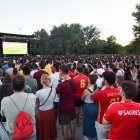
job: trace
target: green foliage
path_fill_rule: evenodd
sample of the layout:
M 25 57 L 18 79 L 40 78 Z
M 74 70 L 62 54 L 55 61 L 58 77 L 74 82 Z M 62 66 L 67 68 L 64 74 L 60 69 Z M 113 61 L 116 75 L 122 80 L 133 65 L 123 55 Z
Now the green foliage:
M 36 42 L 38 47 L 34 49 L 37 49 L 37 53 L 36 51 L 37 54 L 45 55 L 50 53 L 49 38 L 48 34 L 45 29 L 41 29 L 40 31 L 34 32 L 34 34 L 33 34 L 36 38 L 37 42 Z
M 107 39 L 106 44 L 103 51 L 105 54 L 117 54 L 121 53 L 121 52 L 122 48 L 121 50 L 122 46 L 121 45 L 116 43 L 116 37 L 114 36 L 109 36 Z
M 116 38 L 113 36 L 108 37 L 107 40 L 108 41 L 102 40 L 100 38 L 100 31 L 93 25 L 88 26 L 84 27 L 77 23 L 69 25 L 67 24 L 63 24 L 60 26 L 53 26 L 49 36 L 45 29 L 41 29 L 41 30 L 36 32 L 33 34 L 36 38 L 36 48 L 32 48 L 33 52 L 31 53 L 45 55 L 51 54 L 58 55 L 75 54 L 73 55 L 82 54 L 92 54 L 111 53 L 115 53 L 113 54 L 121 53 L 122 47 L 122 46 L 116 43 Z
M 133 26 L 134 39 L 130 44 L 125 47 L 126 54 L 127 53 L 140 53 L 140 4 L 137 4 L 136 7 L 136 12 L 133 12 L 132 15 L 135 19 L 136 21 L 136 25 Z

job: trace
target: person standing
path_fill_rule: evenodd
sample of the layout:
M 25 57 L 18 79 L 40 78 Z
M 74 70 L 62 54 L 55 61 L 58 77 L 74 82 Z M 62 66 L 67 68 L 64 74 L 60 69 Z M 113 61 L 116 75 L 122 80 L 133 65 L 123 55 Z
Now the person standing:
M 27 140 L 36 140 L 36 136 L 35 121 L 35 110 L 36 96 L 33 94 L 28 94 L 23 91 L 24 89 L 25 80 L 23 76 L 17 75 L 12 80 L 12 85 L 14 92 L 15 93 L 10 96 L 2 98 L 1 105 L 1 115 L 6 117 L 7 128 L 6 126 L 6 128 L 10 135 L 11 134 L 13 133 L 14 122 L 16 118 L 20 111 L 23 111 L 29 114 L 32 119 L 34 126 L 34 134 Z
M 137 103 L 132 101 L 132 100 L 137 94 L 137 89 L 136 84 L 130 81 L 123 81 L 121 84 L 121 88 L 120 92 L 122 97 L 122 101 L 120 102 L 114 103 L 110 105 L 104 115 L 103 119 L 103 123 L 104 125 L 111 124 L 111 127 L 109 132 L 108 137 L 110 140 L 134 140 L 139 139 L 138 136 L 138 128 L 140 125 L 140 104 Z
M 95 125 L 97 133 L 97 138 L 100 139 L 104 138 L 105 132 L 104 134 L 104 129 L 105 131 L 109 128 L 107 127 L 103 128 L 102 122 L 103 116 L 107 109 L 109 105 L 115 102 L 117 102 L 121 101 L 120 90 L 118 88 L 114 88 L 113 85 L 115 83 L 116 77 L 114 73 L 112 72 L 104 72 L 103 76 L 105 85 L 104 84 L 105 88 L 106 89 L 99 91 L 98 91 L 94 93 L 93 91 L 93 94 L 87 94 L 92 97 L 91 98 L 92 100 L 98 103 L 98 111 L 97 122 L 96 120 Z
M 56 90 L 54 88 L 50 87 L 49 86 L 51 82 L 51 81 L 50 77 L 46 74 L 42 74 L 41 79 L 41 83 L 43 86 L 43 88 L 42 89 L 37 91 L 36 94 L 36 95 L 38 98 L 38 108 L 39 108 L 37 116 L 37 123 L 36 127 L 37 131 L 37 140 L 56 140 L 57 136 L 56 125 L 55 112 L 53 106 L 54 99 L 56 92 Z
M 82 94 L 85 89 L 87 88 L 88 82 L 88 77 L 82 73 L 83 71 L 83 67 L 80 65 L 78 65 L 76 70 L 77 70 L 78 75 L 73 78 L 76 84 L 76 90 L 74 96 L 75 103 L 76 113 L 76 125 L 78 128 L 79 124 L 79 118 L 81 110 L 81 108 L 83 105 L 83 101 L 81 99 Z
M 23 68 L 23 72 L 25 80 L 25 86 L 24 91 L 27 93 L 34 93 L 34 95 L 37 89 L 37 83 L 36 79 L 30 77 L 30 67 L 27 65 L 26 64 Z M 30 91 L 29 89 L 30 87 Z
M 56 89 L 56 93 L 57 93 L 60 99 L 59 104 L 59 110 L 58 108 L 59 114 L 59 124 L 62 125 L 63 137 L 64 140 L 68 140 L 68 128 L 70 128 L 71 136 L 72 138 L 70 139 L 75 140 L 76 138 L 76 131 L 74 123 L 75 116 L 75 112 L 74 97 L 75 88 L 75 84 L 74 80 L 70 78 L 68 72 L 69 74 L 69 67 L 66 65 L 61 65 L 59 69 L 60 72 L 59 73 L 60 78 L 59 81 L 60 83 L 58 85 Z
M 55 73 L 50 76 L 51 78 L 51 84 L 52 88 L 56 89 L 59 83 L 59 67 L 61 63 L 60 62 L 56 62 L 55 64 L 54 62 L 54 67 L 56 71 L 55 72 Z M 56 120 L 57 118 L 58 110 L 59 98 L 57 94 L 56 93 L 54 100 L 54 107 L 56 115 Z
M 43 88 L 42 84 L 41 83 L 41 79 L 40 81 L 42 74 L 48 74 L 45 70 L 45 63 L 44 62 L 40 62 L 39 65 L 39 70 L 38 71 L 34 73 L 33 78 L 35 78 L 37 82 L 37 86 L 38 84 L 37 89 L 38 90 L 39 90 Z
M 91 100 L 89 96 L 86 96 L 86 92 L 87 93 L 91 94 L 96 90 L 97 86 L 96 84 L 97 76 L 96 74 L 93 74 L 89 76 L 89 83 L 87 87 L 84 91 L 81 97 L 81 100 L 84 100 L 84 104 L 83 111 L 84 115 L 83 126 L 83 131 L 84 139 L 87 140 L 92 140 L 96 139 L 97 136 L 95 126 L 95 122 L 97 118 L 98 110 L 98 105 L 92 100 Z

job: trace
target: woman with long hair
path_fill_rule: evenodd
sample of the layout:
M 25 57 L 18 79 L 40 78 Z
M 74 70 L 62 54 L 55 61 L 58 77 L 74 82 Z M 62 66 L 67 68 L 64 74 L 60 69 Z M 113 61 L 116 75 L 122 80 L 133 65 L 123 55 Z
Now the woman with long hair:
M 81 100 L 85 101 L 84 102 L 84 106 L 83 110 L 84 114 L 83 129 L 83 133 L 84 137 L 85 140 L 92 140 L 96 139 L 97 136 L 95 126 L 95 122 L 97 117 L 98 107 L 96 103 L 90 99 L 90 96 L 86 96 L 87 93 L 92 94 L 96 89 L 97 88 L 96 83 L 97 77 L 98 79 L 97 75 L 93 74 L 94 75 L 90 75 L 89 78 L 89 84 L 85 90 L 84 91 L 81 97 Z

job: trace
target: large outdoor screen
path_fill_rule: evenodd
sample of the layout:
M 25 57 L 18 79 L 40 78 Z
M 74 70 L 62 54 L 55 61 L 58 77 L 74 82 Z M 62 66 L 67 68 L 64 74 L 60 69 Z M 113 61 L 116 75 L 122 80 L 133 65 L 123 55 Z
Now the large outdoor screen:
M 27 54 L 27 43 L 15 42 L 3 42 L 3 54 Z

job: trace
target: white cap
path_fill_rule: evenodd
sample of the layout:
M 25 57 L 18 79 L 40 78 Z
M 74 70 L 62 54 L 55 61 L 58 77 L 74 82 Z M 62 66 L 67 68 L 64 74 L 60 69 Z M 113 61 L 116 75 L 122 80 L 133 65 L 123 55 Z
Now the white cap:
M 98 75 L 103 75 L 104 71 L 105 73 L 104 69 L 100 68 L 98 69 L 97 70 Z

